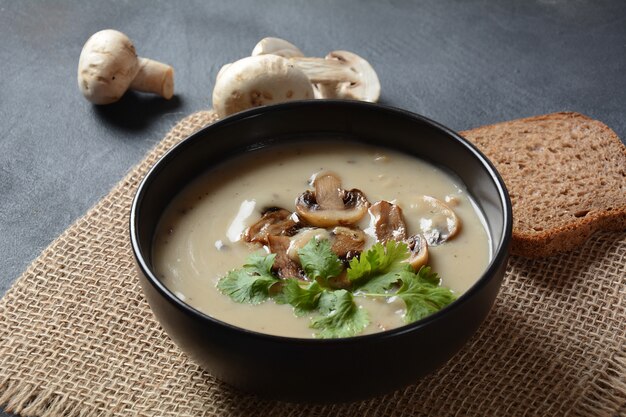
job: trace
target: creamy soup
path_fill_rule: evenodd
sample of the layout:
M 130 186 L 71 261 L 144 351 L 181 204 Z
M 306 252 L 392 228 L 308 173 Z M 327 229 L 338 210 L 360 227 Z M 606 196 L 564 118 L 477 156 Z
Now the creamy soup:
M 294 212 L 296 198 L 311 187 L 311 176 L 321 172 L 331 172 L 341 178 L 342 188 L 349 189 L 356 188 L 362 191 L 371 204 L 382 199 L 402 207 L 408 235 L 420 232 L 428 220 L 421 202 L 424 196 L 430 196 L 447 203 L 461 220 L 461 226 L 457 234 L 443 244 L 430 247 L 428 265 L 441 276 L 443 285 L 460 295 L 475 283 L 486 267 L 491 257 L 491 247 L 483 219 L 462 183 L 437 167 L 418 159 L 391 150 L 347 143 L 317 142 L 253 151 L 210 170 L 182 191 L 169 206 L 160 221 L 154 244 L 153 261 L 157 276 L 182 301 L 212 317 L 234 325 L 264 333 L 295 337 L 314 337 L 314 332 L 310 327 L 311 316 L 296 317 L 290 305 L 280 305 L 271 300 L 257 305 L 236 303 L 216 289 L 217 282 L 231 270 L 242 266 L 252 252 L 268 253 L 262 245 L 245 242 L 242 237 L 248 227 L 256 223 L 268 207 L 280 207 Z M 403 325 L 404 304 L 396 299 L 370 299 L 355 295 L 355 302 L 368 310 L 371 322 L 364 333 L 381 331 Z M 367 213 L 358 226 L 372 236 L 372 215 Z M 368 236 L 367 246 L 374 242 L 374 237 Z

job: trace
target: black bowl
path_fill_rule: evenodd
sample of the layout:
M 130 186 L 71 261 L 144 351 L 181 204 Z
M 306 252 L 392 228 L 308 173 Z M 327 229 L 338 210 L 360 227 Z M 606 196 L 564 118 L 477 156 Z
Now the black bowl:
M 511 236 L 511 204 L 502 179 L 487 158 L 458 134 L 422 116 L 389 107 L 358 102 L 336 101 L 304 101 L 260 108 L 241 113 L 215 123 L 194 134 L 176 146 L 157 162 L 140 185 L 132 205 L 130 228 L 132 247 L 138 266 L 141 285 L 152 310 L 163 327 L 178 346 L 205 369 L 221 380 L 242 390 L 272 398 L 291 401 L 334 402 L 362 399 L 400 388 L 431 372 L 451 358 L 475 332 L 488 313 L 497 295 L 506 267 Z M 381 333 L 341 339 L 304 339 L 273 336 L 239 328 L 209 317 L 181 301 L 156 278 L 152 265 L 151 248 L 158 220 L 168 204 L 185 185 L 214 165 L 249 150 L 316 137 L 334 137 L 392 148 L 424 159 L 455 173 L 465 184 L 485 216 L 492 241 L 493 258 L 479 280 L 464 294 L 446 308 L 420 321 Z

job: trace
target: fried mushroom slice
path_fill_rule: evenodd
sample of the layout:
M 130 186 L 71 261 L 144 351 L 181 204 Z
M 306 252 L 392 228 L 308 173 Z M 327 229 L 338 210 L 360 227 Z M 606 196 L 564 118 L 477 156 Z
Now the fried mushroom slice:
M 461 220 L 451 208 L 443 202 L 433 197 L 424 195 L 419 197 L 416 201 L 411 204 L 411 208 L 419 218 L 419 225 L 424 237 L 430 246 L 436 246 L 443 243 L 457 235 L 461 228 Z
M 406 243 L 410 252 L 410 256 L 408 261 L 412 268 L 417 272 L 422 266 L 427 264 L 429 256 L 428 251 L 428 244 L 425 238 L 420 233 L 406 238 L 407 231 L 401 208 L 398 205 L 382 200 L 372 205 L 369 210 L 373 217 L 376 237 L 379 242 L 384 243 L 390 240 L 402 241 Z
M 369 209 L 370 214 L 373 216 L 374 228 L 377 241 L 384 243 L 390 240 L 402 241 L 406 239 L 407 231 L 401 208 L 397 205 L 384 200 L 381 200 L 372 205 Z
M 287 253 L 291 242 L 290 238 L 286 236 L 268 235 L 267 237 L 269 250 L 276 255 L 272 269 L 274 270 L 281 279 L 292 278 L 297 278 L 301 279 L 305 278 L 304 274 L 299 263 L 290 258 Z
M 265 210 L 262 215 L 261 219 L 247 229 L 244 234 L 245 241 L 250 242 L 255 242 L 267 245 L 269 236 L 292 236 L 297 232 L 299 225 L 293 218 L 293 213 L 285 209 L 276 207 L 272 207 Z
M 417 234 L 410 237 L 404 242 L 407 243 L 410 252 L 410 256 L 408 261 L 414 271 L 418 272 L 420 268 L 428 263 L 429 256 L 428 249 L 428 245 L 426 239 L 421 234 Z
M 289 258 L 297 262 L 300 262 L 298 251 L 304 247 L 312 239 L 329 239 L 329 233 L 326 229 L 320 228 L 303 228 L 298 231 L 292 238 L 291 236 L 290 244 L 287 251 Z
M 337 226 L 332 230 L 331 235 L 333 239 L 331 250 L 340 258 L 344 260 L 349 260 L 361 253 L 364 248 L 367 238 L 364 232 L 357 228 L 351 228 L 343 226 Z
M 341 179 L 334 173 L 326 172 L 317 175 L 313 181 L 314 191 L 308 189 L 296 199 L 296 211 L 299 217 L 311 225 L 319 227 L 347 226 L 357 223 L 367 212 L 369 204 L 364 194 L 358 189 L 347 190 L 341 189 Z

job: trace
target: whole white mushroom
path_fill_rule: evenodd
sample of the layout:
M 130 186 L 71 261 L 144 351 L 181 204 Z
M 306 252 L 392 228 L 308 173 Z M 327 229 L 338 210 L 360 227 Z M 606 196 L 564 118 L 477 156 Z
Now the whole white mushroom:
M 109 104 L 119 100 L 128 89 L 157 94 L 167 99 L 173 96 L 174 86 L 173 67 L 150 59 L 138 57 L 133 44 L 126 35 L 116 30 L 107 29 L 98 32 L 91 36 L 84 45 L 80 55 L 78 67 L 78 82 L 79 88 L 87 100 L 95 104 Z
M 313 86 L 315 98 L 340 99 L 348 99 L 372 102 L 377 102 L 380 96 L 381 88 L 377 74 L 368 61 L 356 54 L 348 51 L 332 51 L 325 58 L 307 57 L 294 45 L 287 41 L 279 38 L 269 37 L 261 40 L 254 48 L 252 54 L 254 56 L 269 54 L 282 56 L 289 59 L 292 63 L 306 74 Z
M 219 117 L 222 118 L 246 109 L 293 100 L 301 100 L 314 98 L 313 90 L 308 77 L 291 62 L 287 59 L 276 55 L 258 55 L 244 58 L 223 67 L 218 74 L 212 96 L 213 106 Z

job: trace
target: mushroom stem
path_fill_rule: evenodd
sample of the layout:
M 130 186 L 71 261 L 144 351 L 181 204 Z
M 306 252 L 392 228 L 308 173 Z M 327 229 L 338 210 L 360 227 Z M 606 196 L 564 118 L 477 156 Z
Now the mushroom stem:
M 173 96 L 174 88 L 174 79 L 173 68 L 168 65 L 151 59 L 138 57 L 139 67 L 137 74 L 130 84 L 130 89 L 144 92 L 157 94 L 169 100 Z
M 317 204 L 324 210 L 340 210 L 344 208 L 343 195 L 341 185 L 341 181 L 334 173 L 324 173 L 320 175 L 317 175 L 313 183 L 315 188 Z
M 343 81 L 332 83 L 319 83 L 315 85 L 314 90 L 316 98 L 335 99 L 352 99 L 373 102 L 377 102 L 380 96 L 380 82 L 376 73 L 372 67 L 366 60 L 355 54 L 348 51 L 332 51 L 325 58 L 325 60 L 340 63 L 356 77 L 356 81 Z
M 359 80 L 358 75 L 342 62 L 337 60 L 331 60 L 322 58 L 302 57 L 293 57 L 289 59 L 295 66 L 306 74 L 312 84 L 336 84 L 342 82 L 348 82 L 353 83 Z

